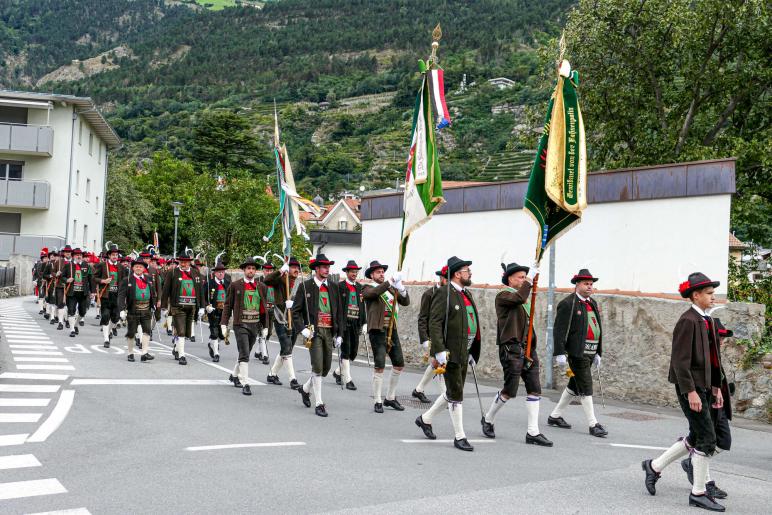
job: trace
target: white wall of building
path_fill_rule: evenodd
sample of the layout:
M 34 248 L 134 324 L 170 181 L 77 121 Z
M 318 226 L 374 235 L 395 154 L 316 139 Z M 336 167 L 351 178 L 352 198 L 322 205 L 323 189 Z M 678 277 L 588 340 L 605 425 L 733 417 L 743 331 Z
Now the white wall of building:
M 356 261 L 362 268 L 366 268 L 364 261 L 361 257 L 361 247 L 350 245 L 343 245 L 327 243 L 320 251 L 329 259 L 336 263 L 330 269 L 335 273 L 340 273 L 342 267 L 346 265 L 347 261 L 352 259 Z M 319 245 L 314 245 L 314 256 L 319 252 Z
M 90 250 L 98 250 L 102 248 L 102 238 L 103 202 L 106 171 L 106 145 L 97 135 L 85 119 L 80 118 L 76 121 L 72 181 L 72 190 L 68 234 L 68 241 L 74 246 L 86 247 Z M 79 135 L 81 121 L 83 125 L 82 135 Z M 91 138 L 91 149 L 88 147 Z
M 690 272 L 701 271 L 721 283 L 717 293 L 726 294 L 728 253 L 727 238 L 729 231 L 730 195 L 709 196 L 593 204 L 584 211 L 582 222 L 556 241 L 556 287 L 569 289 L 571 277 L 581 268 L 587 268 L 600 279 L 598 289 L 673 293 Z M 472 260 L 473 283 L 500 284 L 502 262 L 533 263 L 537 235 L 535 224 L 522 209 L 436 215 L 411 237 L 403 270 L 409 280 L 432 280 L 434 272 L 453 255 Z M 396 266 L 401 219 L 363 220 L 361 257 L 363 262 L 376 258 L 389 265 Z M 549 259 L 548 252 L 540 264 L 546 282 Z

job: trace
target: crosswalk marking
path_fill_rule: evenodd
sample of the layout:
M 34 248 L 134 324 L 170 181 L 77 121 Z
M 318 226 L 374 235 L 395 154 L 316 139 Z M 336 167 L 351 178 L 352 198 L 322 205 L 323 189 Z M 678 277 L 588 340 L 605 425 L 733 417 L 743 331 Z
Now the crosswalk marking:
M 50 399 L 46 398 L 0 398 L 0 407 L 45 407 L 50 403 Z
M 58 358 L 50 357 L 52 358 L 44 357 L 14 357 L 14 361 L 21 362 L 39 362 L 44 363 L 42 362 L 49 363 L 67 363 L 70 361 L 65 358 Z
M 76 509 L 55 510 L 57 511 L 40 512 L 28 515 L 91 515 L 91 512 L 84 508 L 74 508 Z
M 0 379 L 19 379 L 42 380 L 53 380 L 64 381 L 70 377 L 69 375 L 65 374 L 56 374 L 34 373 L 3 372 L 5 373 L 0 374 Z
M 29 393 L 53 393 L 58 391 L 61 385 L 36 385 L 14 384 L 0 384 L 0 392 Z
M 11 344 L 8 348 L 14 349 L 47 350 L 56 350 L 59 348 L 53 345 L 33 344 Z
M 44 337 L 46 336 L 44 332 L 40 330 L 24 329 L 26 330 L 18 329 L 12 329 L 14 330 L 4 328 L 3 333 L 10 336 L 13 335 L 22 335 L 39 336 Z
M 44 335 L 38 335 L 26 333 L 24 334 L 17 334 L 11 335 L 7 338 L 10 339 L 21 339 L 25 340 L 36 339 L 46 339 L 48 338 Z
M 46 365 L 30 364 L 17 364 L 16 367 L 19 370 L 64 370 L 71 371 L 75 370 L 74 366 L 70 365 L 44 364 Z
M 31 355 L 54 356 L 61 356 L 64 354 L 60 351 L 40 350 L 13 349 L 11 348 L 11 353 L 15 355 Z
M 24 454 L 20 455 L 0 456 L 0 470 L 34 467 L 38 467 L 42 465 L 33 454 Z
M 41 424 L 37 431 L 27 438 L 27 442 L 43 442 L 59 427 L 66 417 L 73 404 L 75 390 L 63 390 L 56 405 L 45 422 Z
M 6 435 L 0 435 L 0 447 L 3 446 L 20 445 L 26 442 L 28 434 L 8 434 Z
M 51 478 L 49 479 L 22 481 L 5 483 L 0 483 L 0 500 L 14 499 L 37 496 L 67 493 L 67 491 L 61 483 L 57 479 Z
M 54 345 L 54 341 L 42 339 L 28 340 L 21 340 L 10 338 L 8 338 L 7 341 L 10 344 L 37 344 L 50 345 Z
M 0 413 L 0 423 L 34 423 L 38 422 L 42 415 L 41 413 Z

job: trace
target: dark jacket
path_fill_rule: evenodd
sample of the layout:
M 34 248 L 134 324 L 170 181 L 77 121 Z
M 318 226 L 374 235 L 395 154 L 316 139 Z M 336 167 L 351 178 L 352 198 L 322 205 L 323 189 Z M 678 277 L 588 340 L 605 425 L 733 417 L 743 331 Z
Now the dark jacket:
M 367 321 L 367 315 L 365 303 L 363 297 L 363 286 L 359 283 L 355 281 L 354 286 L 356 293 L 356 302 L 359 309 L 357 323 L 359 327 L 368 322 Z M 338 287 L 340 295 L 340 304 L 343 311 L 342 314 L 344 322 L 348 322 L 348 311 L 349 291 L 347 282 L 344 280 L 338 283 Z
M 118 294 L 118 307 L 119 311 L 125 310 L 129 313 L 135 312 L 135 291 L 137 285 L 135 275 L 132 273 L 126 276 L 120 283 Z M 151 274 L 143 274 L 143 280 L 148 284 L 150 295 L 148 299 L 149 305 L 151 310 L 155 309 L 155 305 L 157 300 L 156 293 L 157 290 Z
M 553 328 L 554 348 L 553 355 L 567 354 L 572 357 L 583 357 L 588 325 L 588 319 L 587 310 L 576 294 L 572 293 L 558 304 Z M 600 311 L 596 301 L 590 296 L 589 301 L 596 315 L 600 331 L 600 336 L 597 351 L 597 355 L 602 355 L 603 331 Z
M 244 278 L 231 282 L 227 290 L 226 299 L 220 323 L 222 325 L 228 325 L 228 322 L 232 320 L 234 325 L 242 324 L 242 317 L 244 306 L 244 299 L 245 283 Z M 266 287 L 264 283 L 255 280 L 254 283 L 258 292 L 260 297 L 259 322 L 261 328 L 267 327 L 267 310 L 265 302 L 266 296 Z
M 505 288 L 498 293 L 495 298 L 495 308 L 497 319 L 497 345 L 508 345 L 513 344 L 525 346 L 527 341 L 528 321 L 528 314 L 523 307 L 528 300 L 531 293 L 532 285 L 529 281 L 525 281 L 519 289 Z M 536 344 L 536 336 L 535 331 L 532 335 L 532 349 Z
M 71 261 L 63 267 L 60 283 L 64 284 L 67 291 L 67 296 L 70 297 L 76 295 L 76 294 L 88 296 L 91 291 L 91 280 L 89 266 L 88 264 L 84 262 L 80 263 L 80 267 L 82 287 L 81 293 L 75 291 L 74 281 L 68 285 L 67 280 L 74 277 L 77 271 L 75 263 Z
M 468 354 L 471 354 L 475 361 L 479 361 L 481 346 L 481 339 L 476 336 L 469 351 L 467 348 L 469 325 L 462 295 L 452 284 L 439 287 L 432 301 L 429 322 L 429 335 L 431 343 L 431 355 L 444 351 L 450 351 L 448 361 L 461 365 L 466 364 Z M 470 300 L 478 321 L 479 334 L 481 334 L 480 320 L 479 313 L 470 291 L 467 288 L 466 293 Z
M 319 290 L 313 277 L 312 277 L 300 284 L 293 300 L 294 302 L 292 309 L 293 321 L 293 326 L 298 333 L 309 324 L 313 324 L 316 330 L 318 327 L 318 320 Z M 343 309 L 340 304 L 340 294 L 338 290 L 338 284 L 327 279 L 327 287 L 331 305 L 332 329 L 333 337 L 342 336 L 345 328 L 345 318 L 342 314 Z
M 276 306 L 283 311 L 286 309 L 285 304 L 287 296 L 286 289 L 285 276 L 278 270 L 277 270 L 263 277 L 263 281 L 266 285 L 274 287 L 274 301 Z M 294 284 L 294 283 L 290 283 L 290 292 Z M 299 276 L 295 281 L 302 280 Z
M 108 263 L 108 261 L 104 260 L 97 264 L 94 269 L 92 279 L 92 291 L 98 295 L 98 294 L 104 290 L 103 296 L 111 293 L 111 287 L 115 286 L 113 293 L 117 295 L 118 287 L 127 274 L 126 270 L 120 263 L 116 263 L 118 276 L 118 280 L 116 284 L 111 283 L 107 285 L 101 284 L 100 281 L 104 279 L 110 278 Z
M 436 285 L 424 291 L 421 297 L 418 319 L 417 323 L 420 343 L 422 343 L 430 340 L 429 333 L 429 325 L 430 311 L 433 299 L 439 287 Z
M 182 278 L 180 268 L 178 267 L 167 272 L 164 281 L 161 302 L 162 307 L 180 307 L 179 302 L 179 292 L 181 285 Z M 196 270 L 191 267 L 187 272 L 194 284 L 194 295 L 196 300 L 195 309 L 203 307 L 206 303 L 204 289 L 205 289 L 204 278 Z
M 207 305 L 211 305 L 217 309 L 217 284 L 216 279 L 213 277 L 208 280 L 206 297 L 205 304 Z M 230 286 L 231 282 L 228 277 L 224 277 L 222 281 L 222 285 L 226 293 L 226 301 L 227 299 L 227 292 Z M 261 292 L 261 297 L 263 295 Z
M 54 261 L 52 268 L 52 273 L 55 278 L 55 284 L 56 288 L 64 288 L 64 281 L 62 277 L 64 270 L 73 260 L 65 261 L 64 258 L 59 258 Z
M 671 359 L 668 377 L 669 382 L 678 385 L 682 395 L 700 388 L 706 390 L 712 386 L 720 389 L 722 372 L 718 374 L 711 374 L 710 349 L 709 338 L 703 317 L 690 307 L 679 319 L 673 332 Z M 715 328 L 715 324 L 711 324 L 719 362 L 720 369 L 720 347 L 718 343 L 718 335 Z M 717 381 L 713 382 L 711 377 L 718 377 Z
M 403 295 L 390 286 L 389 281 L 385 281 L 379 285 L 372 284 L 364 285 L 362 293 L 367 309 L 368 331 L 375 330 L 387 330 L 388 328 L 385 322 L 385 316 L 386 304 L 381 295 L 388 291 L 397 298 L 397 304 L 404 306 L 408 306 L 410 302 L 407 292 Z

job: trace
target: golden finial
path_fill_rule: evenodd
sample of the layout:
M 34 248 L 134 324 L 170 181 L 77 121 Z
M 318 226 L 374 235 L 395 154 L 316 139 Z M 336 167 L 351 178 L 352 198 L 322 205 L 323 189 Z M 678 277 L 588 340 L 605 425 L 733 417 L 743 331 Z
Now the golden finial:
M 436 27 L 433 29 L 432 36 L 433 41 L 431 47 L 432 45 L 432 50 L 430 60 L 432 62 L 436 62 L 436 53 L 439 46 L 439 42 L 442 37 L 442 31 L 439 22 Z
M 565 30 L 563 30 L 558 46 L 559 54 L 557 61 L 557 67 L 560 68 L 562 62 L 566 51 L 566 45 Z

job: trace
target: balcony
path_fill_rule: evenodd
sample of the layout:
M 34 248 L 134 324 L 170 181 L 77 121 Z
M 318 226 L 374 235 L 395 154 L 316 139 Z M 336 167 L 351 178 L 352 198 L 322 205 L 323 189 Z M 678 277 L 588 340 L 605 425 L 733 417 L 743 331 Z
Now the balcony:
M 53 140 L 54 132 L 52 127 L 6 123 L 0 123 L 0 154 L 13 154 L 51 157 L 53 150 Z
M 50 185 L 47 181 L 0 180 L 0 207 L 22 208 L 35 209 L 48 209 L 50 200 Z
M 14 254 L 20 254 L 29 256 L 38 257 L 41 248 L 46 247 L 50 249 L 63 247 L 64 243 L 64 239 L 58 236 L 48 235 L 14 234 L 4 233 L 0 233 L 0 261 L 6 261 Z

